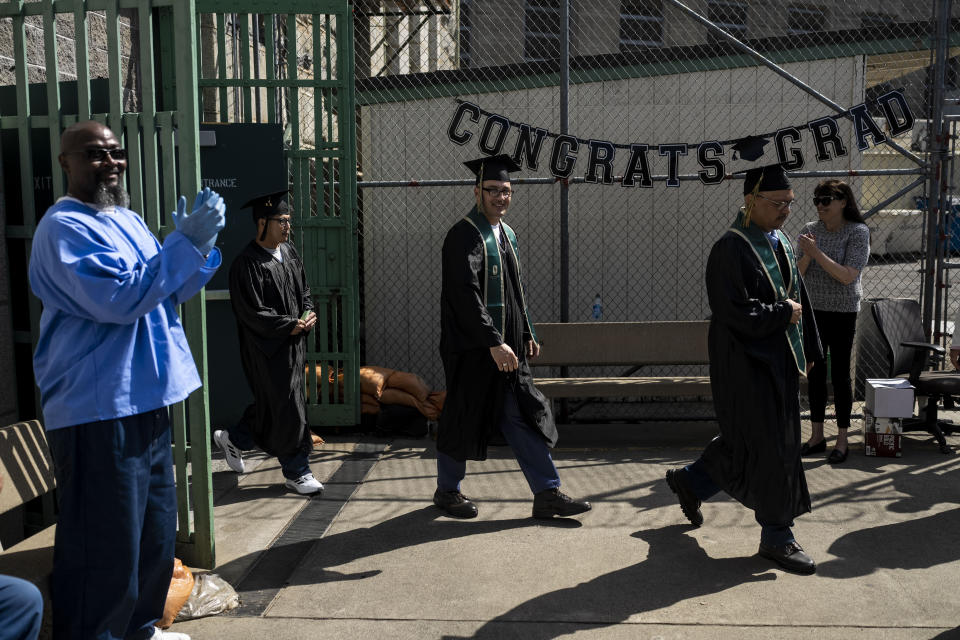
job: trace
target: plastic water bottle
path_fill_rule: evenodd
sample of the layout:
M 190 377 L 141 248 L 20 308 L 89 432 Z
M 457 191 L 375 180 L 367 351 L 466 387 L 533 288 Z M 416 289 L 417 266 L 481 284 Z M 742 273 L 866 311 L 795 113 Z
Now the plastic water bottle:
M 602 318 L 603 308 L 601 298 L 599 292 L 595 297 L 593 302 L 592 311 L 592 319 L 595 321 L 600 321 Z

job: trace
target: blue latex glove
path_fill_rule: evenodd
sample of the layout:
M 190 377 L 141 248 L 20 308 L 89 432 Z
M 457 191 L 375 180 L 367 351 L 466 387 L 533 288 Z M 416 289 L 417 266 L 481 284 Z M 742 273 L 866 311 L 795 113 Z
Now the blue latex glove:
M 225 226 L 225 205 L 221 196 L 207 187 L 196 195 L 191 215 L 186 213 L 186 199 L 183 195 L 179 199 L 177 209 L 172 215 L 176 229 L 185 235 L 204 256 L 208 255 L 213 248 L 219 231 Z

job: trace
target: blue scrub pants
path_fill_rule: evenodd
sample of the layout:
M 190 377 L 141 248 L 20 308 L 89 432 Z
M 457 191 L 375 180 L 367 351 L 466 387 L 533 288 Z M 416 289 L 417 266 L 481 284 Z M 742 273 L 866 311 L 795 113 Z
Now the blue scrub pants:
M 548 489 L 560 487 L 559 475 L 542 435 L 527 424 L 520 411 L 515 392 L 507 388 L 504 395 L 504 406 L 500 426 L 501 432 L 511 447 L 531 490 L 535 494 Z M 458 461 L 446 454 L 438 451 L 438 488 L 442 491 L 460 491 L 460 484 L 465 476 L 466 468 L 466 461 Z
M 722 489 L 715 483 L 706 471 L 706 465 L 699 459 L 684 468 L 690 481 L 690 487 L 701 501 L 706 501 Z M 756 518 L 761 527 L 761 542 L 767 545 L 779 546 L 795 540 L 790 528 L 794 523 L 783 524 L 765 523 Z
M 290 456 L 278 456 L 277 458 L 281 466 L 282 474 L 286 479 L 295 480 L 310 472 L 308 451 L 299 450 Z M 242 451 L 250 450 L 256 448 L 256 444 L 245 420 L 241 419 L 234 427 L 227 429 L 231 442 Z
M 49 431 L 47 437 L 54 460 L 60 509 L 56 531 L 52 580 L 53 640 L 146 640 L 152 636 L 155 622 L 162 616 L 173 568 L 177 515 L 177 499 L 174 479 L 169 416 L 166 408 L 127 417 L 83 424 Z
M 31 583 L 21 579 L 0 574 L 0 640 L 36 640 L 39 634 L 42 620 L 43 604 L 43 599 L 37 587 Z

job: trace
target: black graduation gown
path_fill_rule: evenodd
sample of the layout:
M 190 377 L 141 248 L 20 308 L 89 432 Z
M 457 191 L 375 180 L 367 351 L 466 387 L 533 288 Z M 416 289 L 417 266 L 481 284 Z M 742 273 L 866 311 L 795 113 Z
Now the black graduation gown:
M 789 524 L 794 517 L 811 510 L 810 498 L 800 457 L 799 372 L 784 333 L 792 313 L 787 302 L 779 302 L 765 272 L 748 244 L 732 232 L 728 232 L 712 246 L 706 270 L 707 291 L 712 314 L 709 331 L 710 378 L 720 433 L 707 447 L 701 457 L 711 477 L 724 491 L 755 512 L 762 524 Z M 823 357 L 812 309 L 800 279 L 804 352 L 808 362 Z M 786 258 L 781 247 L 777 252 L 780 263 L 785 264 Z
M 247 407 L 243 417 L 257 445 L 272 456 L 289 456 L 299 451 L 309 451 L 311 439 L 306 423 L 305 392 L 304 384 L 307 333 L 290 335 L 302 312 L 314 309 L 302 262 L 294 247 L 288 243 L 281 243 L 282 264 L 252 240 L 231 265 L 229 277 L 231 300 L 238 327 L 241 360 L 246 378 L 254 396 L 254 403 Z
M 447 233 L 442 251 L 441 331 L 440 352 L 444 367 L 447 394 L 438 425 L 437 449 L 457 460 L 485 460 L 490 436 L 499 429 L 504 393 L 507 387 L 515 391 L 520 409 L 528 425 L 541 433 L 550 448 L 556 444 L 557 432 L 548 401 L 534 386 L 524 347 L 530 338 L 520 288 L 519 270 L 512 248 L 502 251 L 505 307 L 505 336 L 501 335 L 485 305 L 481 283 L 486 273 L 483 242 L 480 232 L 466 220 L 461 220 Z M 489 349 L 503 343 L 508 344 L 521 361 L 517 372 L 508 374 L 499 371 L 490 355 Z

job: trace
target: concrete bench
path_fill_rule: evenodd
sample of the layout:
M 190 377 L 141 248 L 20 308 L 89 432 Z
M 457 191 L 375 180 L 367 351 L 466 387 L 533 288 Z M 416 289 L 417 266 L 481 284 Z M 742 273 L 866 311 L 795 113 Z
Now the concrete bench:
M 529 361 L 532 367 L 559 366 L 624 366 L 630 368 L 617 376 L 575 377 L 535 377 L 536 386 L 549 398 L 631 397 L 642 398 L 711 398 L 709 376 L 633 375 L 645 366 L 662 365 L 703 365 L 709 362 L 707 347 L 708 321 L 644 321 L 639 322 L 566 323 L 542 323 L 534 325 L 543 347 L 540 356 Z
M 40 531 L 5 549 L 0 552 L 0 573 L 25 579 L 35 584 L 44 596 L 45 606 L 43 627 L 40 635 L 42 639 L 50 636 L 49 577 L 52 571 L 55 525 L 49 523 L 54 521 L 53 492 L 55 485 L 53 462 L 47 444 L 43 427 L 36 419 L 0 428 L 0 472 L 3 476 L 3 487 L 0 491 L 0 518 L 10 515 L 14 509 L 38 497 L 42 497 L 42 519 Z

